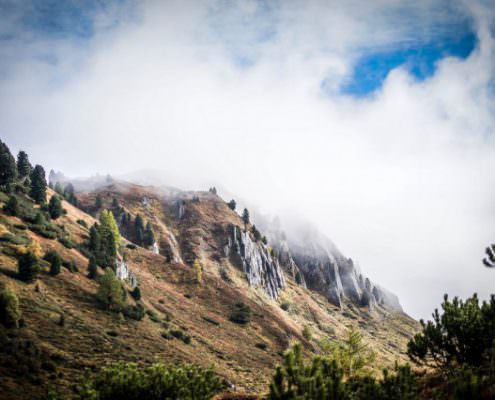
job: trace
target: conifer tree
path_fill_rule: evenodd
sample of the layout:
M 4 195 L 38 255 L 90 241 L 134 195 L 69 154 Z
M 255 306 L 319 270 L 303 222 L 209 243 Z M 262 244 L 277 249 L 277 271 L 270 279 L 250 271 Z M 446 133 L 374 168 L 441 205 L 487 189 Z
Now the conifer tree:
M 89 257 L 88 270 L 88 275 L 87 275 L 89 279 L 96 279 L 98 274 L 97 273 L 97 264 L 96 259 L 93 255 Z
M 134 225 L 136 242 L 139 246 L 143 246 L 144 238 L 144 223 L 142 217 L 138 214 L 137 214 Z
M 30 251 L 21 255 L 18 260 L 18 270 L 19 278 L 25 282 L 30 283 L 36 280 L 37 276 L 39 272 L 39 261 L 37 257 L 33 252 Z
M 202 282 L 202 268 L 200 263 L 198 259 L 195 259 L 194 264 L 193 262 L 193 267 L 195 274 L 195 279 L 196 283 L 201 284 Z
M 148 222 L 144 233 L 144 242 L 145 246 L 152 246 L 155 242 L 155 238 L 153 230 L 150 222 Z
M 29 176 L 32 170 L 32 166 L 29 161 L 27 153 L 23 151 L 18 152 L 17 161 L 17 165 L 18 175 L 22 178 Z
M 0 186 L 5 186 L 10 184 L 14 182 L 17 176 L 17 167 L 16 162 L 9 149 L 7 145 L 0 141 Z
M 236 207 L 236 202 L 233 198 L 228 204 L 228 205 L 231 210 L 235 211 Z
M 99 231 L 98 226 L 96 223 L 90 228 L 89 233 L 89 241 L 88 246 L 93 255 L 97 258 L 100 256 L 101 246 L 101 237 Z
M 48 206 L 48 210 L 51 218 L 56 219 L 60 217 L 64 211 L 62 207 L 62 203 L 58 195 L 53 195 L 50 199 Z
M 244 208 L 242 216 L 242 219 L 246 227 L 250 222 L 250 215 L 248 210 L 246 209 L 248 208 Z
M 95 200 L 95 209 L 98 210 L 102 207 L 103 203 L 102 198 L 100 194 L 97 194 Z
M 31 174 L 31 185 L 30 196 L 34 199 L 37 204 L 46 204 L 46 188 L 47 184 L 45 176 L 45 172 L 42 166 L 36 165 Z
M 125 297 L 124 292 L 122 286 L 120 282 L 111 268 L 106 268 L 104 275 L 99 278 L 99 287 L 97 293 L 97 297 L 100 302 L 104 308 L 109 309 L 115 311 L 119 311 L 123 308 L 124 304 Z
M 57 252 L 53 250 L 48 252 L 47 253 L 44 258 L 46 261 L 50 262 L 50 274 L 52 275 L 56 275 L 60 273 L 62 261 L 60 256 L 58 252 Z
M 19 214 L 19 206 L 17 198 L 14 196 L 10 196 L 9 199 L 5 205 L 4 204 L 3 210 L 7 215 L 16 216 Z
M 139 286 L 137 286 L 132 290 L 131 295 L 136 301 L 139 301 L 141 298 L 141 292 Z
M 77 200 L 75 196 L 75 191 L 74 187 L 72 183 L 68 183 L 65 187 L 63 191 L 64 196 L 69 203 L 75 205 L 77 205 Z
M 114 197 L 112 201 L 112 208 L 114 209 L 118 209 L 120 207 L 118 199 Z
M 114 264 L 118 249 L 120 245 L 120 234 L 112 212 L 104 209 L 100 215 L 100 224 L 98 229 L 100 237 L 100 247 L 101 257 L 100 261 L 103 266 L 108 267 L 112 267 Z
M 56 193 L 65 197 L 64 189 L 61 183 L 57 181 L 55 184 L 54 189 Z

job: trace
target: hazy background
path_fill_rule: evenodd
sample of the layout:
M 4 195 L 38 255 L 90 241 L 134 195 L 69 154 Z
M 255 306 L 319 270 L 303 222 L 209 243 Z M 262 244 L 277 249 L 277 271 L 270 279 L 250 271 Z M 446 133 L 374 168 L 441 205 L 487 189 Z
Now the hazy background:
M 345 254 L 355 259 L 370 278 L 398 294 L 406 311 L 417 317 L 428 317 L 445 292 L 466 297 L 476 291 L 486 298 L 493 291 L 495 272 L 480 265 L 485 245 L 495 241 L 494 52 L 494 5 L 492 1 L 252 1 L 51 1 L 0 1 L 0 136 L 14 151 L 27 150 L 31 160 L 73 176 L 109 173 L 116 176 L 142 171 L 172 185 L 188 189 L 205 189 L 215 184 L 272 214 L 297 214 L 306 217 L 330 237 Z

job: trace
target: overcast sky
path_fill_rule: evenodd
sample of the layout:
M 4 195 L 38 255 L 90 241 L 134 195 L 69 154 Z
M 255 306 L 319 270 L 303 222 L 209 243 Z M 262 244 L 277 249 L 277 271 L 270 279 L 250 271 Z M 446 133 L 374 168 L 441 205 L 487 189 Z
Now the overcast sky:
M 109 173 L 116 176 L 139 170 L 158 171 L 163 181 L 189 190 L 218 185 L 272 214 L 294 212 L 307 218 L 323 231 L 375 281 L 398 294 L 405 310 L 415 317 L 428 317 L 446 293 L 465 297 L 476 291 L 485 298 L 494 290 L 495 272 L 481 266 L 484 247 L 495 240 L 494 6 L 492 1 L 401 1 L 397 0 L 295 1 L 84 1 L 4 1 L 0 1 L 0 137 L 15 151 L 26 149 L 32 160 L 71 176 Z

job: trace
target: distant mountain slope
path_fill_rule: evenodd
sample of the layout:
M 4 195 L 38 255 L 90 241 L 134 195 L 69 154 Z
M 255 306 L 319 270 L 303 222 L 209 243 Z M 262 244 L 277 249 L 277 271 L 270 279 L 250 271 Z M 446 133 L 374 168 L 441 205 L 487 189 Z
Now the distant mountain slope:
M 203 365 L 214 364 L 219 374 L 238 388 L 255 393 L 263 390 L 282 354 L 292 340 L 302 341 L 307 352 L 317 352 L 319 338 L 342 338 L 351 327 L 359 328 L 377 353 L 381 365 L 391 365 L 396 359 L 405 360 L 405 345 L 418 326 L 417 322 L 400 312 L 377 304 L 372 311 L 344 298 L 339 307 L 329 303 L 325 296 L 307 289 L 288 272 L 290 265 L 282 256 L 244 230 L 244 225 L 238 214 L 232 211 L 221 198 L 209 192 L 177 192 L 119 182 L 109 182 L 95 190 L 76 193 L 82 210 L 63 201 L 67 214 L 53 222 L 70 238 L 70 242 L 40 236 L 20 219 L 0 213 L 1 236 L 0 247 L 0 282 L 14 289 L 19 298 L 25 326 L 13 333 L 0 326 L 0 398 L 28 398 L 53 383 L 69 389 L 84 368 L 97 368 L 110 361 L 123 360 L 149 363 L 155 360 L 166 362 L 191 362 Z M 143 320 L 136 321 L 125 316 L 103 310 L 96 300 L 97 283 L 87 278 L 88 260 L 83 250 L 91 226 L 102 209 L 114 209 L 116 202 L 119 208 L 114 210 L 119 224 L 126 214 L 134 220 L 138 214 L 153 227 L 159 253 L 124 241 L 126 264 L 136 278 L 142 293 L 141 303 L 147 311 Z M 42 253 L 55 248 L 65 261 L 73 260 L 78 270 L 63 268 L 59 275 L 51 276 L 45 268 L 35 283 L 27 284 L 16 279 L 17 259 L 20 246 L 38 244 Z M 240 302 L 252 310 L 247 324 L 236 323 L 233 316 Z M 198 284 L 195 269 L 191 267 L 197 259 L 202 267 L 202 281 Z M 312 331 L 312 339 L 305 338 L 301 332 L 306 327 Z M 97 195 L 103 200 L 101 208 L 94 207 Z M 22 357 L 21 351 L 11 352 L 12 348 L 25 350 L 30 356 Z M 190 337 L 189 343 L 173 336 L 170 332 L 179 337 Z M 6 203 L 7 196 L 0 197 L 0 207 Z M 127 303 L 132 306 L 136 302 L 128 295 Z M 309 288 L 313 282 L 305 277 Z

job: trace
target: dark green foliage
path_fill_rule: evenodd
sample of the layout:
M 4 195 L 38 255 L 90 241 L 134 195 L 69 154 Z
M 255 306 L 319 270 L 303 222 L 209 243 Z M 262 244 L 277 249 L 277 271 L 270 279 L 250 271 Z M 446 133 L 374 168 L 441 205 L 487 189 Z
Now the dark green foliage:
M 62 264 L 62 260 L 59 254 L 59 253 L 54 250 L 51 250 L 45 254 L 44 259 L 50 263 L 50 274 L 52 275 L 56 275 L 60 273 L 61 266 Z
M 212 368 L 206 369 L 195 366 L 187 365 L 176 367 L 154 364 L 148 367 L 140 367 L 136 364 L 130 363 L 118 363 L 103 369 L 91 377 L 87 375 L 79 385 L 77 398 L 81 400 L 93 399 L 104 400 L 162 400 L 166 399 L 183 400 L 206 400 L 210 399 L 223 388 L 222 381 L 217 377 Z
M 98 210 L 102 207 L 103 203 L 102 198 L 100 194 L 97 194 L 95 200 L 95 209 Z
M 171 336 L 182 341 L 186 344 L 190 344 L 191 343 L 191 339 L 190 335 L 186 334 L 186 333 L 179 329 L 173 329 L 175 330 L 170 330 L 169 333 Z
M 266 350 L 268 347 L 269 346 L 265 343 L 263 342 L 259 342 L 255 344 L 255 347 L 260 349 L 262 350 Z
M 69 238 L 65 236 L 61 237 L 59 237 L 58 240 L 63 246 L 69 249 L 75 248 L 76 246 L 76 244 Z
M 143 306 L 142 305 L 138 303 L 139 304 L 126 306 L 123 310 L 124 315 L 129 318 L 139 321 L 142 320 L 145 314 L 145 310 Z
M 228 207 L 232 210 L 235 211 L 236 207 L 236 202 L 233 198 L 231 201 L 227 203 Z
M 34 282 L 36 279 L 40 270 L 39 261 L 35 254 L 31 252 L 26 253 L 21 255 L 18 260 L 18 274 L 20 279 L 27 283 Z
M 16 197 L 14 196 L 10 196 L 9 199 L 5 205 L 4 204 L 3 210 L 7 215 L 16 216 L 20 215 L 20 209 L 18 201 Z
M 456 297 L 450 302 L 446 294 L 442 306 L 443 312 L 441 316 L 437 309 L 433 314 L 433 320 L 426 323 L 422 320 L 420 321 L 423 328 L 422 332 L 414 336 L 408 345 L 408 354 L 413 361 L 419 364 L 441 369 L 447 372 L 464 365 L 477 369 L 489 364 L 492 350 L 495 339 L 495 296 L 492 296 L 489 302 L 484 302 L 480 305 L 477 295 L 476 294 L 464 301 Z
M 36 165 L 32 172 L 30 177 L 31 181 L 31 186 L 30 195 L 34 200 L 38 204 L 46 204 L 46 188 L 47 184 L 44 170 L 42 166 Z
M 97 264 L 96 259 L 92 254 L 89 258 L 88 267 L 88 275 L 87 275 L 89 279 L 96 279 L 98 275 L 97 270 Z
M 418 386 L 417 377 L 412 372 L 409 366 L 396 366 L 394 374 L 390 374 L 386 369 L 382 380 L 376 380 L 370 377 L 354 377 L 345 381 L 343 371 L 338 365 L 336 361 L 318 357 L 313 358 L 311 362 L 306 364 L 303 359 L 301 345 L 296 345 L 284 354 L 284 365 L 278 367 L 270 385 L 268 400 L 384 400 L 411 400 L 418 399 Z
M 75 206 L 79 205 L 78 204 L 77 199 L 75 195 L 75 190 L 73 185 L 71 184 L 73 183 L 69 183 L 65 186 L 64 191 L 64 196 L 67 201 L 71 204 Z
M 229 318 L 230 320 L 231 321 L 238 324 L 245 325 L 249 323 L 251 319 L 251 310 L 249 306 L 241 302 L 234 304 L 234 308 Z
M 19 307 L 19 301 L 14 291 L 13 291 L 8 288 L 3 288 L 3 286 L 0 290 L 0 323 L 9 328 L 18 328 L 21 315 Z
M 250 215 L 248 210 L 246 209 L 248 208 L 244 208 L 242 216 L 242 219 L 245 225 L 248 225 L 250 222 Z
M 88 226 L 87 223 L 83 220 L 82 219 L 78 219 L 76 222 L 80 225 L 84 227 L 85 228 L 89 227 Z
M 140 214 L 137 214 L 134 224 L 135 236 L 136 242 L 139 246 L 143 246 L 144 242 L 144 222 Z
M 119 203 L 117 198 L 113 198 L 112 203 L 112 208 L 115 209 L 119 209 L 120 207 Z
M 139 301 L 141 298 L 141 292 L 139 286 L 136 286 L 131 292 L 131 296 L 135 299 L 133 300 Z
M 261 234 L 258 229 L 257 229 L 255 225 L 252 226 L 252 231 L 254 238 L 255 241 L 257 241 L 261 240 Z
M 5 187 L 14 182 L 17 176 L 17 167 L 16 162 L 9 149 L 7 145 L 0 141 L 0 186 Z
M 17 161 L 17 167 L 18 175 L 22 178 L 29 176 L 32 170 L 32 166 L 29 161 L 27 153 L 23 151 L 18 152 Z
M 267 245 L 268 244 L 268 240 L 267 240 L 266 236 L 263 236 L 262 239 L 263 244 Z
M 50 200 L 48 205 L 48 209 L 50 216 L 52 219 L 56 219 L 60 217 L 63 213 L 62 203 L 60 198 L 56 195 L 53 195 Z
M 150 222 L 148 222 L 145 229 L 143 238 L 144 240 L 144 245 L 147 246 L 152 246 L 155 242 L 155 238 L 153 230 Z
M 99 286 L 97 294 L 98 299 L 104 308 L 109 310 L 116 311 L 120 311 L 124 306 L 125 297 L 125 293 L 120 282 L 111 268 L 106 268 L 104 275 L 99 277 L 98 282 L 99 282 Z
M 58 194 L 64 196 L 64 189 L 61 183 L 57 181 L 54 187 L 54 191 Z

